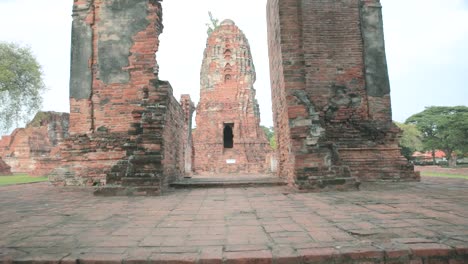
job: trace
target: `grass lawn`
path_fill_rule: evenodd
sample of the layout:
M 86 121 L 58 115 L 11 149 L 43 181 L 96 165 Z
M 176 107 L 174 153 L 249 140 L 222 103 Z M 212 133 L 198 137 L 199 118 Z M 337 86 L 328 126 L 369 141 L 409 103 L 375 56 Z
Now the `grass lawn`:
M 41 182 L 46 181 L 49 179 L 46 177 L 32 177 L 25 174 L 18 174 L 20 175 L 6 176 L 0 176 L 0 186 L 16 184 L 21 183 L 26 183 Z
M 451 178 L 468 179 L 468 175 L 457 174 L 453 174 L 437 172 L 421 172 L 421 176 L 430 177 L 436 177 Z

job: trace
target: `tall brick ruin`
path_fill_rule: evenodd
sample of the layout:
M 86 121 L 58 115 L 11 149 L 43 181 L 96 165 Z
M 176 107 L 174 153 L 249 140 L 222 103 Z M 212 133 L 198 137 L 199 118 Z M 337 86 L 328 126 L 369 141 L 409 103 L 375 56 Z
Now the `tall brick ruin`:
M 0 156 L 11 168 L 11 172 L 16 173 L 24 173 L 36 176 L 43 176 L 48 174 L 56 167 L 59 160 L 59 145 L 64 139 L 68 137 L 69 113 L 45 112 L 38 112 L 32 120 L 27 124 L 25 128 L 17 128 L 9 135 L 2 137 L 0 141 Z
M 385 53 L 381 6 L 379 0 L 269 0 L 267 8 L 270 64 L 273 108 L 275 130 L 278 140 L 279 167 L 278 174 L 292 184 L 302 189 L 346 188 L 356 180 L 419 180 L 413 168 L 400 153 L 398 145 L 399 129 L 393 125 L 391 117 L 390 88 Z
M 100 190 L 101 194 L 125 194 L 136 193 L 146 195 L 159 195 L 172 181 L 185 174 L 185 159 L 187 146 L 191 131 L 187 126 L 193 110 L 189 107 L 181 106 L 173 96 L 170 83 L 158 79 L 158 67 L 155 54 L 159 45 L 159 35 L 163 30 L 161 5 L 159 0 L 75 0 L 73 8 L 72 43 L 70 90 L 70 137 L 61 145 L 62 165 L 54 171 L 51 180 L 58 185 L 103 185 L 107 187 Z M 190 98 L 184 98 L 183 104 L 192 104 Z
M 211 33 L 208 38 L 201 70 L 200 93 L 200 101 L 197 107 L 196 121 L 197 127 L 194 133 L 194 172 L 198 174 L 215 173 L 266 173 L 269 169 L 270 148 L 264 132 L 260 127 L 260 113 L 253 85 L 256 79 L 256 75 L 249 43 L 243 32 L 230 20 L 225 20 Z

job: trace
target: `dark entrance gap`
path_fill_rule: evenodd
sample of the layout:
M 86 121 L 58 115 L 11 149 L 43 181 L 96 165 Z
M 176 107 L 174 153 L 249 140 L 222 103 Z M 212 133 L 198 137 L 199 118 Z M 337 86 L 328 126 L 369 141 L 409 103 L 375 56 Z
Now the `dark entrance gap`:
M 224 125 L 223 136 L 224 148 L 233 148 L 233 128 L 234 124 L 230 123 Z

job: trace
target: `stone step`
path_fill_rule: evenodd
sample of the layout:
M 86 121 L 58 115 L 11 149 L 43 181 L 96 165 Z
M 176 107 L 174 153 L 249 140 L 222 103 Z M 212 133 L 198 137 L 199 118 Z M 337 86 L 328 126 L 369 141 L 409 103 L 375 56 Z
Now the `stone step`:
M 310 177 L 307 179 L 307 183 L 309 186 L 310 191 L 323 191 L 327 190 L 342 191 L 350 191 L 359 190 L 360 182 L 354 177 Z M 301 189 L 300 187 L 299 185 L 299 189 Z
M 253 187 L 257 187 L 280 186 L 287 185 L 287 183 L 279 179 L 271 178 L 273 179 L 233 179 L 211 178 L 193 178 L 189 179 L 182 179 L 170 184 L 171 187 L 178 188 L 230 188 Z
M 120 180 L 122 180 L 122 185 L 125 186 L 137 186 L 135 187 L 142 186 L 150 186 L 148 187 L 155 186 L 159 186 L 160 184 L 160 179 L 155 177 L 124 177 Z
M 102 187 L 98 188 L 94 191 L 94 196 L 127 196 L 161 196 L 161 190 L 160 186 L 113 186 L 107 185 Z

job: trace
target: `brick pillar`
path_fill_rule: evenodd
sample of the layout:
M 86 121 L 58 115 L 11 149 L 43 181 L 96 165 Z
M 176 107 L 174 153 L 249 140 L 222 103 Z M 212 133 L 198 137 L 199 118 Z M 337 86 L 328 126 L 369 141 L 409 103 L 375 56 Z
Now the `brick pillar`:
M 92 71 L 93 53 L 93 42 L 94 6 L 92 0 L 82 0 L 74 2 L 73 8 L 72 37 L 71 43 L 72 47 L 71 54 L 70 89 L 70 125 L 69 132 L 71 135 L 92 132 L 93 128 L 93 112 L 91 99 L 93 75 Z
M 301 49 L 302 43 L 301 30 L 300 32 L 298 1 L 294 0 L 269 0 L 267 6 L 269 46 L 270 69 L 272 96 L 272 103 L 274 124 L 277 141 L 277 145 L 278 167 L 277 174 L 282 177 L 286 178 L 289 182 L 294 182 L 295 178 L 294 169 L 294 157 L 291 139 L 291 130 L 289 124 L 289 116 L 288 112 L 291 111 L 291 115 L 307 115 L 306 107 L 288 99 L 288 95 L 295 89 L 300 91 L 305 89 L 302 52 Z
M 193 154 L 192 131 L 192 119 L 195 108 L 194 104 L 188 94 L 182 94 L 180 100 L 181 106 L 183 110 L 184 116 L 184 128 L 185 140 L 184 142 L 185 172 L 186 175 L 191 175 L 193 166 Z
M 303 189 L 341 189 L 352 187 L 355 180 L 391 179 L 396 180 L 417 180 L 412 168 L 399 153 L 397 137 L 397 131 L 392 124 L 388 74 L 386 66 L 382 22 L 379 1 L 350 0 L 346 1 L 324 0 L 269 0 L 267 9 L 272 98 L 275 128 L 278 138 L 279 175 L 286 178 L 289 183 Z
M 386 57 L 385 52 L 385 46 L 382 13 L 382 7 L 379 0 L 367 0 L 361 2 L 360 12 L 361 16 L 361 26 L 364 48 L 365 69 L 366 87 L 368 98 L 369 115 L 371 119 L 376 120 L 391 122 L 392 118 L 390 96 L 390 87 Z

